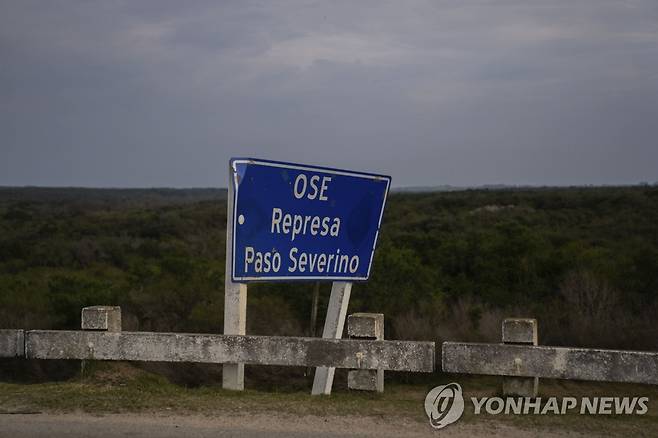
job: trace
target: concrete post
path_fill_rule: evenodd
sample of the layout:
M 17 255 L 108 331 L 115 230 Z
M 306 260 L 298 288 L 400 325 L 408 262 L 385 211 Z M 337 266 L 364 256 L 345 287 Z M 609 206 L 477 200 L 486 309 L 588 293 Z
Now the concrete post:
M 352 286 L 352 282 L 333 282 L 328 308 L 323 331 L 323 338 L 336 339 L 341 339 Z M 312 395 L 330 395 L 332 387 L 335 369 L 334 367 L 317 367 L 315 372 L 312 390 Z
M 224 309 L 224 335 L 246 335 L 246 328 L 247 284 L 232 282 L 233 236 L 234 194 L 237 175 L 235 175 L 234 170 L 229 167 L 229 178 L 227 204 L 226 260 L 225 265 L 225 286 Z M 244 363 L 224 363 L 223 368 L 223 389 L 244 391 Z
M 81 314 L 81 326 L 82 330 L 106 331 L 113 332 L 122 332 L 121 308 L 117 306 L 92 306 L 83 308 Z
M 121 308 L 117 306 L 92 306 L 83 308 L 81 312 L 81 329 L 89 331 L 97 331 L 118 332 L 122 332 Z M 80 377 L 84 379 L 87 362 L 83 359 L 80 363 Z
M 371 313 L 356 313 L 348 316 L 348 335 L 350 339 L 361 339 L 384 340 L 384 315 Z M 383 392 L 384 388 L 384 369 L 370 370 L 359 369 L 361 370 L 350 370 L 348 374 L 348 389 Z
M 502 326 L 502 342 L 505 344 L 530 345 L 538 345 L 538 328 L 536 319 L 512 318 L 508 318 L 503 321 Z M 503 377 L 503 395 L 508 396 L 537 397 L 538 391 L 538 377 Z

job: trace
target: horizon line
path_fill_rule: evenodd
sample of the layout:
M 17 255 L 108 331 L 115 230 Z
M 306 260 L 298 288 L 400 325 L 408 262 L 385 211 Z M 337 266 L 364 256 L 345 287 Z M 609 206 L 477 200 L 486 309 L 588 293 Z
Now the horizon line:
M 658 180 L 654 182 L 648 182 L 644 181 L 633 183 L 612 183 L 596 184 L 592 183 L 572 184 L 519 184 L 491 183 L 475 185 L 453 185 L 449 184 L 392 186 L 391 191 L 402 190 L 425 190 L 429 191 L 434 190 L 454 190 L 519 188 L 591 188 L 638 187 L 654 187 L 658 186 Z M 0 184 L 0 189 L 72 189 L 95 190 L 227 190 L 228 186 L 185 186 L 181 187 L 167 186 L 97 186 L 75 185 L 8 185 Z

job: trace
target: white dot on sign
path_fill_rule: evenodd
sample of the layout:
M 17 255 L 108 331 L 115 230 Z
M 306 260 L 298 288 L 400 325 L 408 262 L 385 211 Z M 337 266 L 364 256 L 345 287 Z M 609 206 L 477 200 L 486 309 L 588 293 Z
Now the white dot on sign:
M 238 218 L 238 222 L 240 225 L 244 224 L 245 220 L 245 219 L 244 215 L 240 214 Z

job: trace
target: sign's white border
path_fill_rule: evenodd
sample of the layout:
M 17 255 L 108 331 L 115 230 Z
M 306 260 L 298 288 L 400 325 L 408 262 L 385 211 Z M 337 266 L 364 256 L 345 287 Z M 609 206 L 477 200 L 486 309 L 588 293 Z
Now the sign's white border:
M 391 177 L 387 176 L 328 168 L 317 166 L 310 166 L 273 161 L 244 158 L 237 158 L 230 161 L 234 191 L 232 229 L 231 235 L 232 243 L 231 277 L 234 282 L 279 280 L 300 281 L 306 280 L 327 281 L 364 281 L 369 278 L 380 227 L 391 181 Z M 298 276 L 236 277 L 235 272 L 235 249 L 236 251 L 235 233 L 237 218 L 237 203 L 239 192 L 239 186 L 237 176 L 237 164 L 253 164 L 290 169 L 308 171 L 317 171 L 330 174 L 348 176 L 352 176 L 377 180 L 386 180 L 386 187 L 384 197 L 382 204 L 370 258 L 367 275 L 364 277 L 344 277 L 322 276 Z

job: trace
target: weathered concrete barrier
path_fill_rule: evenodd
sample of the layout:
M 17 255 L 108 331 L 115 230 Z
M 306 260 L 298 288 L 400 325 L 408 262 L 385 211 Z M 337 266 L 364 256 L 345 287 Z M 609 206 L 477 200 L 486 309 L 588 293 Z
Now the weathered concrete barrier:
M 328 366 L 340 368 L 367 369 L 381 369 L 398 371 L 429 372 L 434 371 L 434 342 L 424 342 L 352 340 L 294 337 L 254 336 L 141 332 L 57 331 L 44 331 L 37 330 L 25 332 L 25 354 L 27 358 L 40 359 L 80 359 L 146 361 L 223 363 L 238 363 L 293 366 Z
M 0 357 L 25 357 L 35 359 L 57 359 L 229 363 L 339 368 L 353 369 L 348 376 L 348 386 L 353 389 L 383 390 L 383 370 L 418 372 L 434 372 L 435 343 L 431 342 L 383 341 L 383 314 L 354 314 L 348 320 L 349 340 L 321 338 L 139 332 L 121 332 L 120 307 L 94 306 L 82 310 L 82 331 L 20 330 L 0 330 Z M 502 344 L 444 342 L 442 348 L 442 368 L 444 372 L 506 376 L 503 387 L 504 393 L 532 397 L 537 395 L 537 378 L 549 378 L 653 384 L 658 384 L 658 352 L 627 351 L 543 346 L 537 346 L 537 322 L 533 319 L 508 319 L 503 322 Z
M 348 335 L 350 339 L 369 340 L 384 340 L 384 315 L 371 313 L 357 313 L 348 316 Z M 351 370 L 348 374 L 348 389 L 384 392 L 384 369 L 370 370 L 362 370 Z
M 442 350 L 442 369 L 446 372 L 456 373 L 564 379 L 653 384 L 658 384 L 658 352 L 627 351 L 561 347 L 497 344 L 443 342 Z
M 112 360 L 179 362 L 225 363 L 342 368 L 350 368 L 358 370 L 374 370 L 375 375 L 386 370 L 418 372 L 434 372 L 435 343 L 428 342 L 386 341 L 368 338 L 347 340 L 318 338 L 170 333 L 138 332 L 123 332 L 121 325 L 121 308 L 113 306 L 94 306 L 81 309 L 81 331 L 37 330 L 0 330 L 0 357 L 23 357 L 35 359 Z M 383 338 L 383 317 L 376 316 L 372 333 L 382 333 L 374 338 Z M 363 334 L 361 325 L 353 325 L 353 335 Z
M 0 329 L 0 357 L 6 358 L 19 357 L 24 356 L 24 330 L 16 329 Z

